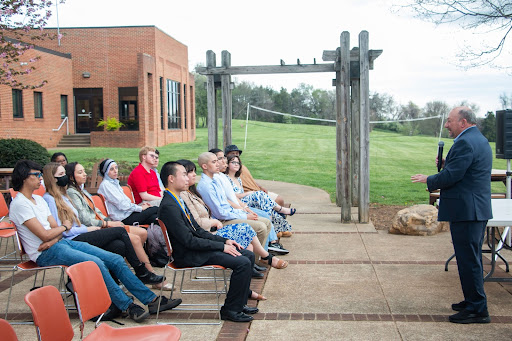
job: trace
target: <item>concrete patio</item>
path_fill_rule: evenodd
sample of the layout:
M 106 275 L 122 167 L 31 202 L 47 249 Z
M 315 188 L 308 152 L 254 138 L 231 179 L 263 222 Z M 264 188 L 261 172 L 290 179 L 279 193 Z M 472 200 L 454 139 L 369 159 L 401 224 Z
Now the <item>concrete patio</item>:
M 280 194 L 297 208 L 297 214 L 288 218 L 294 229 L 293 237 L 280 239 L 291 254 L 281 257 L 291 263 L 285 270 L 269 269 L 264 279 L 252 280 L 252 288 L 267 297 L 268 301 L 248 301 L 252 305 L 257 305 L 260 310 L 252 323 L 239 323 L 225 322 L 220 325 L 179 325 L 183 340 L 245 340 L 250 341 L 273 340 L 487 340 L 506 337 L 512 333 L 512 283 L 485 283 L 492 323 L 484 325 L 458 325 L 447 322 L 452 312 L 450 304 L 462 300 L 455 260 L 450 263 L 449 272 L 444 272 L 444 262 L 453 252 L 449 232 L 429 237 L 391 235 L 384 231 L 375 229 L 372 224 L 341 224 L 339 209 L 330 202 L 328 194 L 316 188 L 270 181 L 261 181 L 266 187 Z M 30 319 L 29 309 L 23 301 L 23 296 L 33 286 L 33 276 L 18 271 L 14 277 L 17 283 L 14 287 L 9 316 L 10 322 Z M 212 320 L 213 314 L 186 314 L 176 311 L 161 314 L 161 321 L 175 322 Z M 0 312 L 4 313 L 10 282 L 10 273 L 2 271 L 0 281 Z M 36 340 L 35 328 L 31 325 L 14 325 L 20 340 Z M 183 298 L 183 303 L 215 302 L 214 295 L 185 295 L 178 292 L 174 296 Z M 59 281 L 57 271 L 48 271 L 46 284 L 56 285 Z M 78 320 L 75 312 L 70 312 L 75 331 L 75 340 L 79 340 Z M 185 281 L 188 286 L 212 287 L 212 283 L 192 283 L 188 276 Z M 500 263 L 497 276 L 511 277 L 503 271 L 504 265 Z M 502 253 L 508 260 L 512 259 L 512 253 L 506 249 Z M 127 326 L 137 325 L 128 319 L 119 319 Z M 91 321 L 86 326 L 85 336 L 94 328 Z M 150 317 L 144 324 L 151 324 L 156 322 Z M 489 265 L 489 255 L 485 254 L 484 262 Z M 1 265 L 17 263 L 3 261 Z M 114 328 L 119 326 L 108 321 Z

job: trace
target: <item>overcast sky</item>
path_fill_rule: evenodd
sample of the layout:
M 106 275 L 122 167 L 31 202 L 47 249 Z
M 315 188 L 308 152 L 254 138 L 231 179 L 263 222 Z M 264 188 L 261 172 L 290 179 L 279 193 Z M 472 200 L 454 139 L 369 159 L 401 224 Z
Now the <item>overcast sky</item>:
M 391 94 L 399 103 L 406 104 L 409 100 L 423 107 L 428 101 L 441 100 L 453 106 L 464 100 L 478 104 L 480 108 L 479 116 L 483 116 L 487 111 L 500 109 L 499 96 L 503 92 L 512 96 L 512 78 L 506 71 L 493 68 L 483 68 L 464 70 L 457 67 L 456 53 L 469 41 L 475 42 L 484 37 L 471 35 L 455 26 L 436 26 L 416 19 L 403 11 L 396 13 L 390 9 L 391 0 L 354 0 L 332 1 L 318 0 L 304 3 L 296 0 L 220 1 L 195 0 L 191 1 L 159 0 L 66 0 L 65 4 L 59 4 L 59 23 L 61 27 L 81 27 L 154 25 L 187 46 L 189 50 L 189 63 L 191 70 L 199 63 L 205 64 L 206 50 L 213 50 L 217 55 L 217 63 L 220 64 L 222 49 L 231 52 L 232 65 L 278 65 L 282 58 L 287 64 L 295 64 L 298 58 L 303 64 L 312 63 L 314 58 L 320 64 L 323 50 L 335 50 L 339 45 L 339 38 L 342 31 L 349 31 L 351 36 L 351 47 L 358 46 L 358 35 L 361 30 L 368 30 L 370 39 L 370 49 L 384 49 L 383 54 L 375 61 L 374 70 L 370 71 L 370 91 Z M 311 84 L 316 88 L 331 89 L 333 73 L 314 74 L 238 76 L 237 80 L 247 80 L 259 85 L 270 86 L 277 90 L 284 86 L 290 91 L 301 83 Z M 55 14 L 49 21 L 49 27 L 56 27 L 57 22 Z

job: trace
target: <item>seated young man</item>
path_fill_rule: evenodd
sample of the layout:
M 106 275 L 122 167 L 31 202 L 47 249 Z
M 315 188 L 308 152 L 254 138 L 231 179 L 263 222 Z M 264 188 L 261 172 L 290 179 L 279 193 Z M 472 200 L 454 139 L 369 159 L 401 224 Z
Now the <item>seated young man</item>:
M 112 301 L 119 312 L 127 310 L 130 317 L 137 322 L 141 322 L 151 314 L 156 313 L 158 308 L 158 297 L 139 280 L 130 270 L 122 257 L 86 243 L 62 238 L 62 234 L 72 228 L 71 221 L 65 220 L 59 227 L 52 215 L 46 202 L 41 196 L 32 194 L 40 186 L 42 171 L 42 167 L 33 161 L 25 160 L 20 160 L 14 168 L 12 178 L 13 188 L 19 192 L 10 205 L 10 219 L 15 223 L 20 239 L 29 258 L 40 266 L 63 265 L 69 266 L 85 261 L 94 261 L 100 269 Z M 138 300 L 149 307 L 149 312 L 135 303 L 123 292 L 110 275 L 110 270 Z M 160 311 L 172 309 L 181 303 L 181 299 L 169 300 L 161 295 Z
M 254 254 L 250 251 L 242 249 L 238 243 L 210 233 L 201 228 L 197 223 L 180 197 L 180 193 L 188 188 L 188 176 L 184 167 L 176 162 L 168 162 L 161 168 L 161 179 L 166 189 L 160 205 L 158 215 L 165 225 L 173 248 L 173 256 L 175 264 L 180 267 L 211 265 L 220 265 L 232 269 L 229 290 L 220 313 L 222 319 L 237 322 L 248 322 L 254 318 L 248 314 L 256 314 L 259 309 L 246 306 L 250 291 L 251 274 L 254 262 Z
M 275 202 L 281 206 L 286 206 L 284 200 L 281 196 L 274 192 L 270 192 L 263 187 L 258 184 L 252 176 L 250 172 L 244 164 L 242 170 L 241 176 L 243 184 L 244 191 L 263 191 L 269 195 Z M 224 154 L 226 158 L 232 155 L 240 156 L 243 152 L 235 145 L 230 145 L 225 148 Z
M 158 161 L 159 155 L 157 155 L 155 148 L 149 147 L 142 147 L 139 153 L 140 164 L 130 173 L 128 180 L 128 185 L 131 186 L 134 196 L 136 205 L 146 201 L 153 206 L 158 206 L 162 197 L 162 191 L 160 187 L 156 172 L 152 169 L 158 166 Z

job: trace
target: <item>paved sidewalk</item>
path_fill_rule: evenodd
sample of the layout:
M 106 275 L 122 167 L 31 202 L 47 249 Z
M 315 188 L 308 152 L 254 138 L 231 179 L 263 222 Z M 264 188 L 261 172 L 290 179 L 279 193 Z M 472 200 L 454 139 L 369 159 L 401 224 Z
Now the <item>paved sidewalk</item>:
M 429 237 L 391 235 L 384 231 L 376 231 L 372 224 L 340 224 L 340 209 L 330 202 L 328 194 L 321 190 L 305 186 L 268 181 L 260 181 L 265 187 L 280 194 L 299 211 L 289 219 L 294 229 L 293 237 L 280 239 L 291 254 L 282 257 L 291 263 L 285 270 L 270 269 L 263 280 L 253 280 L 252 288 L 263 293 L 269 300 L 258 302 L 259 312 L 252 323 L 240 324 L 226 322 L 219 326 L 178 326 L 182 331 L 182 340 L 245 340 L 249 341 L 280 340 L 482 340 L 509 338 L 512 331 L 512 285 L 508 283 L 485 283 L 492 323 L 485 325 L 456 325 L 448 322 L 448 316 L 453 313 L 450 308 L 451 303 L 460 301 L 462 297 L 455 261 L 451 261 L 448 273 L 444 271 L 444 262 L 453 252 L 449 232 Z M 32 277 L 15 285 L 12 310 L 19 312 L 28 312 L 22 296 L 31 287 Z M 20 340 L 36 340 L 34 326 L 14 326 Z M 9 275 L 3 271 L 0 283 L 0 309 L 4 309 Z M 171 312 L 163 314 L 163 320 L 173 321 L 208 316 L 188 315 Z M 176 293 L 188 303 L 212 298 L 197 294 L 192 298 Z M 76 314 L 72 313 L 75 339 L 80 339 Z M 57 283 L 53 274 L 46 279 L 48 284 Z M 512 252 L 503 251 L 504 258 L 512 260 Z M 89 322 L 86 327 L 86 335 L 94 326 Z M 498 275 L 509 276 L 500 267 Z M 28 317 L 30 314 L 21 314 L 15 318 Z M 126 319 L 126 326 L 135 324 Z M 145 324 L 156 322 L 150 319 Z M 21 280 L 20 273 L 15 278 Z

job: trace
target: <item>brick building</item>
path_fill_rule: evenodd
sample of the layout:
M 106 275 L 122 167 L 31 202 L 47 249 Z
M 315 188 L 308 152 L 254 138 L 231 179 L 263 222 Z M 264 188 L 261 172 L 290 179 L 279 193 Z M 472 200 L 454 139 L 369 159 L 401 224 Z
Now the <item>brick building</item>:
M 37 90 L 18 90 L 0 85 L 0 121 L 4 132 L 8 131 L 8 137 L 31 138 L 46 147 L 56 147 L 66 131 L 65 124 L 59 131 L 55 131 L 67 114 L 70 134 L 90 134 L 91 146 L 129 147 L 162 146 L 171 143 L 195 140 L 195 127 L 194 78 L 188 69 L 188 48 L 153 25 L 132 27 L 61 28 L 60 32 L 63 36 L 59 47 L 57 39 L 39 42 L 35 50 L 30 52 L 43 57 L 35 65 L 37 70 L 29 75 L 29 79 L 48 79 L 48 84 Z M 99 121 L 112 117 L 119 119 L 125 125 L 118 131 L 107 131 L 97 125 Z

